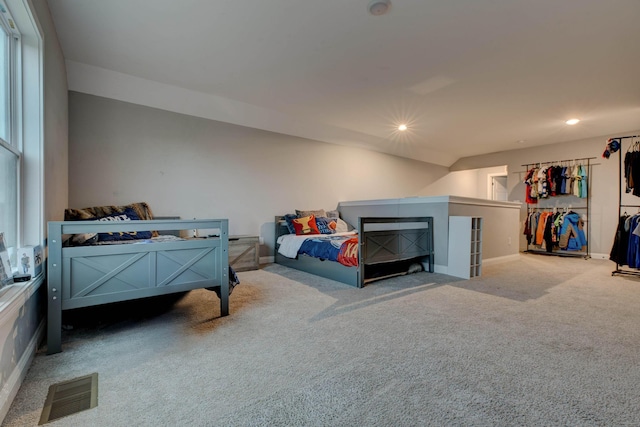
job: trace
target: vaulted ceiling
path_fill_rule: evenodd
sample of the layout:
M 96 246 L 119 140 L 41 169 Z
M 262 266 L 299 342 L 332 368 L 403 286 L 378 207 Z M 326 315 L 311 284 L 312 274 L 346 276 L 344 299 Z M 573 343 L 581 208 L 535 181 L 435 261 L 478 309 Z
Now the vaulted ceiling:
M 67 66 L 70 89 L 233 123 L 338 144 L 357 146 L 448 166 L 460 157 L 606 135 L 640 128 L 640 0 L 393 0 L 387 15 L 375 16 L 368 12 L 369 0 L 48 0 Z M 565 120 L 576 117 L 582 122 L 568 127 Z M 404 122 L 409 128 L 402 133 L 396 127 Z

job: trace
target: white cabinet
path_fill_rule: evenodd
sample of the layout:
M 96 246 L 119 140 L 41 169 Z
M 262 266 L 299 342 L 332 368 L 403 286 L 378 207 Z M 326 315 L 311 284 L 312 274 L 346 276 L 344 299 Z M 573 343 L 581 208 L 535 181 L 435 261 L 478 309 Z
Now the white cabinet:
M 448 265 L 447 274 L 457 277 L 468 279 L 474 277 L 481 276 L 482 260 L 482 218 L 478 217 L 456 216 L 449 216 Z

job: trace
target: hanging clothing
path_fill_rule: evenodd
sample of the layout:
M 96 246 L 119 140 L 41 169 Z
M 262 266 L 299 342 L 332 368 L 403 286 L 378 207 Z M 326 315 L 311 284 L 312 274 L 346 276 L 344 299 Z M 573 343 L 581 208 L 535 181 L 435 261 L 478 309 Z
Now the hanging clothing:
M 561 228 L 561 232 L 560 248 L 572 251 L 583 251 L 586 249 L 587 241 L 584 231 L 584 222 L 580 216 L 574 212 L 570 212 L 565 215 Z M 566 247 L 563 247 L 563 243 L 566 238 Z
M 581 198 L 588 198 L 588 192 L 587 184 L 588 178 L 588 168 L 584 165 L 578 164 L 571 166 L 553 166 L 533 167 L 527 171 L 523 182 L 525 185 L 525 199 L 527 204 L 537 204 L 540 199 L 565 195 L 572 195 Z M 640 156 L 638 156 L 638 175 L 637 179 L 640 183 Z M 640 187 L 638 190 L 640 195 Z
M 588 196 L 588 189 L 587 168 L 583 165 L 582 164 L 580 171 L 580 175 L 581 177 L 580 182 L 580 186 L 579 197 L 582 198 L 587 198 Z
M 537 245 L 542 245 L 544 241 L 545 231 L 546 226 L 549 216 L 554 214 L 551 212 L 541 212 L 536 232 L 536 236 L 535 243 Z
M 632 232 L 637 228 L 640 221 L 640 215 L 634 215 L 629 221 L 625 221 L 625 230 L 628 228 L 629 240 L 627 250 L 627 265 L 632 268 L 640 268 L 640 236 Z M 626 224 L 629 223 L 629 228 Z
M 569 212 L 565 217 L 564 221 L 570 221 L 573 226 L 577 227 L 576 246 L 576 250 L 585 251 L 588 243 L 584 229 L 585 224 L 583 218 L 579 214 L 575 213 Z M 569 245 L 571 247 L 571 239 Z
M 640 151 L 628 151 L 625 155 L 624 164 L 625 170 L 626 192 L 630 192 L 634 195 L 640 197 Z
M 613 245 L 610 254 L 609 259 L 619 265 L 627 265 L 627 252 L 629 244 L 629 232 L 625 230 L 625 225 L 630 216 L 625 213 L 619 219 L 618 227 L 617 227 Z
M 527 204 L 537 204 L 537 191 L 534 192 L 534 187 L 537 187 L 534 183 L 534 176 L 536 172 L 534 168 L 532 168 L 526 174 L 524 182 L 526 186 L 525 195 L 525 199 Z
M 555 228 L 554 225 L 554 214 L 552 213 L 548 215 L 545 222 L 544 233 L 543 237 L 544 237 L 545 248 L 547 252 L 553 252 L 555 240 L 554 235 Z
M 572 191 L 572 195 L 577 196 L 579 197 L 580 193 L 580 182 L 582 178 L 582 176 L 580 172 L 581 167 L 580 165 L 576 165 L 573 169 L 573 176 L 572 174 L 574 184 L 573 185 Z

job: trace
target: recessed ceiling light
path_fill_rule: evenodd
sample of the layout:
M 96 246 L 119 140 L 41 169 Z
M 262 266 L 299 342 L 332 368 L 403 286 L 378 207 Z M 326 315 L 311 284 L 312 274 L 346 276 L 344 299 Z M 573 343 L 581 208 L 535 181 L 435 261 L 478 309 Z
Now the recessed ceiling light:
M 401 124 L 398 126 L 398 130 L 402 131 L 406 131 L 407 129 L 407 125 L 405 124 Z
M 385 15 L 389 10 L 391 6 L 391 0 L 371 0 L 368 6 L 369 13 L 375 16 Z
M 573 118 L 574 119 L 570 119 L 565 122 L 568 125 L 574 125 L 581 121 L 579 120 L 581 119 Z

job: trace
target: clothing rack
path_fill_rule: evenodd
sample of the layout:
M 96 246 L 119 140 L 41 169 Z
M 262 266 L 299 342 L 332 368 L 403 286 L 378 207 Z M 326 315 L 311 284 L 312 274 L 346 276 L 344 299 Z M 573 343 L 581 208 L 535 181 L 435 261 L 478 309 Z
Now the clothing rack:
M 585 251 L 554 250 L 550 252 L 546 250 L 534 248 L 538 245 L 531 245 L 528 241 L 525 252 L 535 254 L 565 257 L 581 257 L 585 259 L 590 258 L 590 230 L 591 226 L 590 221 L 590 202 L 591 180 L 591 161 L 597 157 L 580 158 L 530 163 L 521 165 L 527 172 L 534 167 L 541 167 L 544 165 L 567 165 L 586 164 L 587 172 L 587 193 L 583 205 L 573 207 L 571 203 L 566 206 L 535 206 L 527 202 L 527 220 L 529 220 L 530 213 L 536 211 L 552 211 L 555 213 L 559 210 L 564 210 L 566 213 L 570 211 L 585 211 L 586 221 L 586 240 Z M 552 200 L 571 195 L 561 194 L 540 200 Z
M 622 141 L 629 139 L 636 139 L 640 138 L 640 135 L 631 135 L 627 136 L 609 138 L 607 142 L 615 140 L 620 140 L 620 147 L 617 151 L 619 152 L 618 161 L 619 159 L 618 180 L 619 189 L 618 194 L 618 220 L 620 220 L 622 213 L 622 208 L 626 208 L 631 207 L 640 209 L 640 204 L 636 205 L 622 204 L 622 177 L 623 179 L 622 156 L 623 148 Z M 622 269 L 617 258 L 615 259 L 616 269 L 611 273 L 613 277 L 615 274 L 622 275 L 640 276 L 640 270 L 634 270 Z M 618 227 L 616 227 L 616 233 L 618 233 Z
M 543 162 L 537 162 L 520 165 L 527 168 L 537 165 L 549 165 L 565 163 L 573 163 L 580 162 L 584 160 L 586 160 L 588 164 L 592 159 L 596 159 L 596 157 L 588 157 L 584 158 L 568 159 L 563 160 L 559 160 Z

